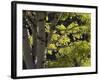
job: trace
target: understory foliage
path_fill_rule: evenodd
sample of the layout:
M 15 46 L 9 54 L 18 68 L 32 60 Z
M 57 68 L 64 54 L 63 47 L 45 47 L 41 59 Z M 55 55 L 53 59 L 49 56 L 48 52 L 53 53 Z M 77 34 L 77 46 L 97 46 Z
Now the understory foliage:
M 56 15 L 58 19 L 59 19 L 56 24 L 56 25 L 52 27 L 52 24 L 50 20 L 51 17 L 49 16 L 47 16 L 47 21 L 45 25 L 46 27 L 45 31 L 52 36 L 51 37 L 51 38 L 49 42 L 48 41 L 47 50 L 47 55 L 49 55 L 48 58 L 50 55 L 51 59 L 50 58 L 46 60 L 46 67 L 69 67 L 86 66 L 90 66 L 90 55 L 91 57 L 90 52 L 91 54 L 90 49 L 90 23 L 91 19 L 90 18 L 90 14 L 84 13 L 54 13 L 51 15 L 53 19 Z M 58 15 L 60 16 L 57 16 Z M 51 29 L 53 30 L 50 30 Z
M 49 68 L 66 67 L 75 67 L 86 66 L 90 66 L 91 64 L 91 42 L 91 14 L 89 13 L 82 13 L 66 12 L 44 12 L 45 16 L 45 19 L 43 19 L 45 23 L 45 40 L 41 40 L 44 41 L 45 41 L 45 59 L 44 63 L 43 63 L 45 68 Z M 30 36 L 28 37 L 30 45 L 31 46 L 35 44 L 31 41 L 33 41 L 34 37 Z M 37 12 L 35 11 L 30 11 L 36 15 Z M 34 34 L 33 32 L 32 35 Z M 40 11 L 39 13 L 41 13 Z M 42 52 L 41 54 L 43 54 Z

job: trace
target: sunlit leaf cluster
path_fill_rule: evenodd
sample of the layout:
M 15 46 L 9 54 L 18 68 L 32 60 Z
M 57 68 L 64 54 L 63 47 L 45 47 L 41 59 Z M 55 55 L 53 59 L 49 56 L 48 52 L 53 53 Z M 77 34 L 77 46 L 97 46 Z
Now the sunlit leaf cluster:
M 87 13 L 71 13 L 65 12 L 67 13 L 59 13 L 61 15 L 58 21 L 55 26 L 54 25 L 52 29 L 52 25 L 50 23 L 46 22 L 46 27 L 45 31 L 50 35 L 51 35 L 51 39 L 49 41 L 47 47 L 48 51 L 47 49 L 47 54 L 49 54 L 51 56 L 55 56 L 56 60 L 48 59 L 46 61 L 46 67 L 51 67 L 49 68 L 58 67 L 69 67 L 86 66 L 90 66 L 91 64 L 91 47 L 90 42 L 91 38 L 90 36 L 91 30 L 90 26 L 91 28 L 90 22 L 91 24 L 91 14 Z M 53 51 L 56 50 L 56 52 Z M 49 15 L 48 18 L 49 20 Z M 58 15 L 58 13 L 56 14 Z M 52 21 L 51 22 L 52 24 Z

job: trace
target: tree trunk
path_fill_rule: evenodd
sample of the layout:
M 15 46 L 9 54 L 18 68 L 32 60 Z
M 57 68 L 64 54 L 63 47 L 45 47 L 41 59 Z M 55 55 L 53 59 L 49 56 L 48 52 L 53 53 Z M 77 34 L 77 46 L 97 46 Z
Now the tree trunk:
M 32 50 L 32 54 L 34 66 L 35 69 L 36 67 L 36 60 L 37 48 L 37 28 L 36 27 L 38 26 L 34 25 L 33 25 L 31 26 L 32 30 L 32 35 L 33 41 Z
M 23 59 L 25 63 L 27 69 L 33 69 L 34 67 L 32 56 L 31 50 L 28 39 L 27 29 L 25 28 L 23 28 Z
M 37 21 L 38 19 L 37 24 L 37 39 L 38 37 L 37 42 L 37 48 L 36 59 L 37 61 L 36 68 L 43 68 L 44 67 L 45 55 L 45 22 L 44 17 L 45 19 L 45 13 L 43 12 L 39 13 L 41 12 L 37 12 Z

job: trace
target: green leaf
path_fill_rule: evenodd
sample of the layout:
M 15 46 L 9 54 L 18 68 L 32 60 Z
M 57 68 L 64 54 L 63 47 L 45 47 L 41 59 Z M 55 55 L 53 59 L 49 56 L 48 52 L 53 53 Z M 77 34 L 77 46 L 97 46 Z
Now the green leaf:
M 51 38 L 52 42 L 53 41 L 59 40 L 57 39 L 61 36 L 57 34 L 53 34 Z
M 48 50 L 48 54 L 52 55 L 52 50 Z
M 56 45 L 54 44 L 49 44 L 48 49 L 57 49 Z
M 70 42 L 70 39 L 67 37 L 63 37 L 65 36 L 61 37 L 59 40 L 59 43 L 63 45 L 68 44 L 66 43 Z
M 87 58 L 83 60 L 82 59 L 81 64 L 83 66 L 87 66 L 85 67 L 90 66 L 91 66 L 91 59 L 89 58 Z
M 56 29 L 63 31 L 61 30 L 66 30 L 66 27 L 62 24 L 55 27 L 58 28 Z

